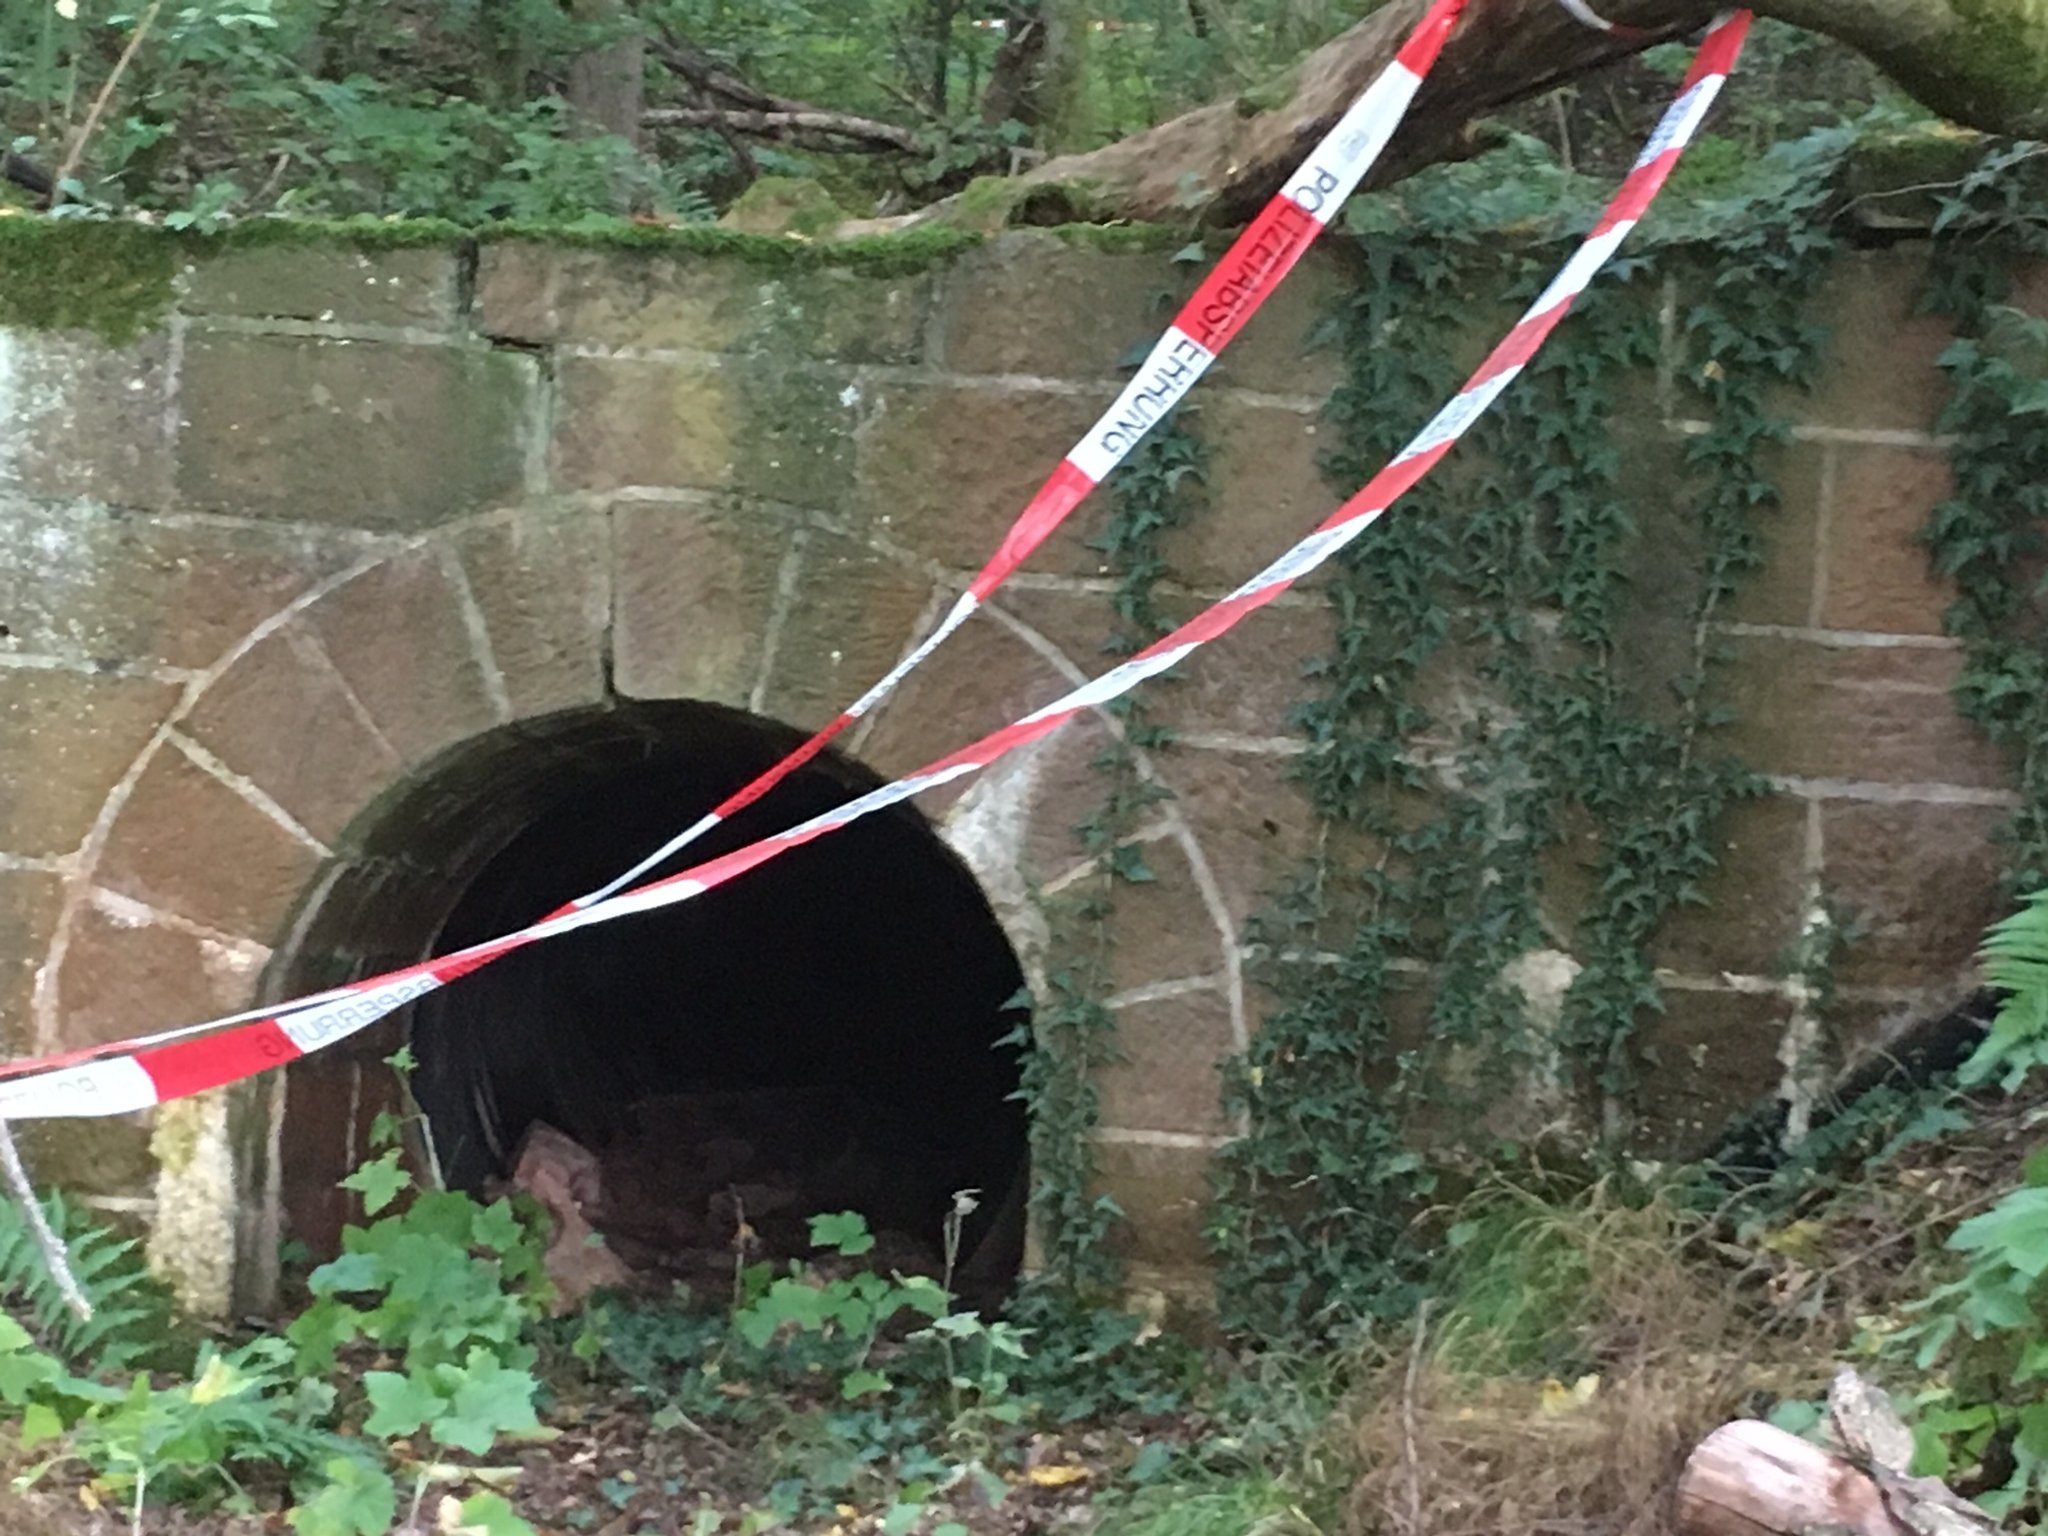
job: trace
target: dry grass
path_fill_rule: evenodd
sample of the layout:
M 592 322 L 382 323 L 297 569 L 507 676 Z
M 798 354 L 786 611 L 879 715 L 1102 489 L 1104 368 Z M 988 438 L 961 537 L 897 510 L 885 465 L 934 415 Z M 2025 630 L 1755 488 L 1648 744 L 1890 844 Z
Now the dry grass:
M 1735 1274 L 1714 1263 L 1699 1222 L 1661 1201 L 1634 1209 L 1600 1186 L 1561 1206 L 1504 1186 L 1488 1195 L 1454 1266 L 1453 1307 L 1434 1326 L 1426 1316 L 1405 1358 L 1389 1359 L 1365 1392 L 1355 1435 L 1361 1474 L 1348 1516 L 1352 1531 L 1380 1536 L 1667 1536 L 1675 1483 L 1692 1448 L 1713 1429 L 1774 1399 L 1824 1388 L 1836 1342 L 1813 1329 L 1793 1334 L 1766 1326 L 1739 1300 Z

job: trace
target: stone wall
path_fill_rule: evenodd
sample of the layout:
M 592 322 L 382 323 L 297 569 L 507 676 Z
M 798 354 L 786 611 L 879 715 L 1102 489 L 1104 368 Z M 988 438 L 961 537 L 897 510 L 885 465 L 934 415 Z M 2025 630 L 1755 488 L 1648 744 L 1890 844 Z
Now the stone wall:
M 330 244 L 226 254 L 181 271 L 173 310 L 126 346 L 71 332 L 0 331 L 0 1038 L 15 1053 L 102 1041 L 244 1007 L 322 972 L 304 937 L 337 899 L 384 924 L 350 962 L 411 958 L 434 921 L 391 815 L 478 741 L 497 745 L 451 813 L 504 803 L 503 784 L 543 785 L 552 724 L 637 699 L 714 699 L 808 728 L 824 721 L 929 630 L 1048 469 L 1119 385 L 1118 358 L 1156 330 L 1170 262 L 1017 234 L 903 277 L 821 267 L 775 273 L 738 259 L 509 244 L 362 252 Z M 1945 488 L 1937 325 L 1912 313 L 1921 257 L 1912 248 L 1846 257 L 1814 304 L 1835 335 L 1820 387 L 1798 404 L 1769 566 L 1715 629 L 1734 651 L 1742 749 L 1776 792 L 1735 812 L 1712 906 L 1674 922 L 1660 948 L 1671 1007 L 1647 1029 L 1659 1139 L 1680 1144 L 1778 1087 L 1794 1005 L 1781 966 L 1817 880 L 1869 929 L 1840 969 L 1842 1027 L 1865 1042 L 1958 997 L 1995 894 L 1993 828 L 2011 803 L 2004 767 L 1950 707 L 1959 658 L 1914 532 Z M 1172 792 L 1142 834 L 1157 881 L 1119 899 L 1115 1008 L 1128 1061 L 1103 1073 L 1099 1161 L 1141 1274 L 1196 1276 L 1207 1157 L 1232 1128 L 1218 1107 L 1216 1066 L 1258 1026 L 1239 947 L 1243 922 L 1316 834 L 1288 773 L 1300 666 L 1329 636 L 1313 591 L 1278 604 L 1189 666 L 1158 703 L 1177 740 L 1145 764 Z M 1192 598 L 1229 587 L 1327 511 L 1318 414 L 1338 367 L 1303 338 L 1350 272 L 1334 253 L 1292 278 L 1198 396 L 1216 463 L 1211 511 L 1172 539 L 1176 591 Z M 39 1128 L 36 1173 L 155 1220 L 157 1251 L 200 1300 L 224 1296 L 231 1252 L 274 1238 L 280 1174 L 299 1123 L 269 1085 L 242 1104 L 200 1100 L 145 1123 Z M 1089 543 L 1101 497 L 850 741 L 881 772 L 912 769 L 1102 668 L 1109 582 Z M 1031 897 L 1077 878 L 1073 825 L 1101 793 L 1088 768 L 1109 725 L 1088 720 L 928 808 L 976 869 L 1029 965 L 1047 941 Z M 1675 445 L 1693 428 L 1646 400 L 1634 440 Z M 1643 632 L 1644 666 L 1689 633 Z

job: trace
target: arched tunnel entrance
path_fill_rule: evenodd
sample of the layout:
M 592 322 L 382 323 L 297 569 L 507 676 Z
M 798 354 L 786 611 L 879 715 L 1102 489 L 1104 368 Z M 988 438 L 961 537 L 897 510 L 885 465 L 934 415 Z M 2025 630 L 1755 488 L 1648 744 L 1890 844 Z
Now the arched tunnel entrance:
M 737 1238 L 761 1258 L 805 1253 L 810 1214 L 857 1209 L 883 1239 L 873 1258 L 883 1267 L 934 1263 L 955 1190 L 981 1191 L 960 1247 L 971 1285 L 990 1300 L 1009 1286 L 1022 1260 L 1028 1124 L 1017 1091 L 1020 966 L 971 872 L 907 804 L 853 825 L 691 901 L 521 950 L 414 1005 L 409 1019 L 366 1049 L 388 1052 L 402 1027 L 418 1064 L 412 1088 L 426 1121 L 421 1157 L 447 1186 L 482 1193 L 502 1185 L 535 1127 L 549 1127 L 596 1156 L 602 1191 L 588 1212 L 614 1252 L 645 1276 L 729 1286 Z M 293 969 L 301 987 L 394 959 L 350 924 L 422 908 L 420 891 L 398 892 L 387 862 L 412 833 L 402 867 L 428 887 L 430 952 L 443 953 L 523 925 L 619 874 L 800 741 L 798 732 L 737 710 L 699 703 L 630 704 L 553 725 L 545 737 L 473 746 L 376 814 L 366 869 L 386 866 L 351 897 L 344 880 L 309 922 Z M 665 874 L 826 810 L 879 782 L 867 769 L 829 752 L 661 870 Z M 284 1126 L 286 1228 L 297 1229 L 294 1189 L 313 1194 L 293 1122 L 308 1094 L 295 1082 Z

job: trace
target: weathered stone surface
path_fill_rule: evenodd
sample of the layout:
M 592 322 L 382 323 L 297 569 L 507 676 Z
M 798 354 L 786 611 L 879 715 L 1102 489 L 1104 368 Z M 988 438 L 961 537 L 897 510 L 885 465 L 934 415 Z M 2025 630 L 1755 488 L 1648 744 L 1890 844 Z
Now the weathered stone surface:
M 1113 988 L 1123 991 L 1160 982 L 1220 974 L 1226 963 L 1226 947 L 1234 942 L 1235 934 L 1222 934 L 1208 908 L 1189 859 L 1177 841 L 1171 836 L 1147 839 L 1136 851 L 1155 878 L 1138 882 L 1119 880 L 1113 890 L 1115 944 L 1109 962 Z
M 57 985 L 61 1035 L 67 1047 L 103 1043 L 154 1030 L 202 1021 L 246 1006 L 252 1000 L 263 951 L 232 947 L 169 928 L 126 906 L 118 896 L 100 891 L 75 919 Z
M 1144 685 L 1149 717 L 1183 734 L 1278 738 L 1292 735 L 1289 715 L 1316 687 L 1303 677 L 1308 664 L 1331 653 L 1335 627 L 1332 611 L 1320 601 L 1272 606 L 1252 614 L 1233 631 L 1196 654 L 1169 675 Z M 1195 604 L 1179 601 L 1162 605 L 1176 621 L 1190 615 Z
M 288 625 L 257 644 L 207 689 L 180 728 L 235 772 L 248 778 L 313 835 L 331 846 L 356 815 L 399 772 L 399 759 L 367 720 L 318 643 L 298 625 Z
M 528 425 L 538 375 L 535 360 L 521 355 L 449 346 L 412 346 L 199 332 L 188 337 L 180 397 L 185 423 L 179 440 L 178 491 L 191 504 L 257 516 L 375 529 L 421 529 L 514 497 L 524 482 Z
M 347 539 L 314 531 L 186 524 L 83 507 L 56 511 L 0 502 L 0 652 L 30 653 L 86 662 L 203 668 L 212 665 L 232 644 L 320 578 L 344 567 L 355 555 Z
M 484 334 L 523 342 L 707 351 L 764 352 L 785 357 L 827 358 L 854 363 L 910 363 L 918 359 L 933 280 L 926 276 L 875 278 L 836 268 L 777 274 L 741 260 L 563 249 L 524 242 L 490 242 L 481 253 L 476 296 L 477 326 Z
M 393 750 L 410 763 L 500 723 L 457 591 L 437 557 L 425 553 L 394 558 L 351 580 L 307 610 L 303 621 Z
M 28 668 L 0 668 L 0 782 L 8 786 L 0 805 L 0 851 L 34 858 L 76 851 L 99 814 L 100 807 L 177 702 L 177 687 L 147 680 Z
M 1943 611 L 1955 595 L 1954 582 L 1933 572 L 1929 551 L 1915 540 L 1935 506 L 1951 494 L 1952 481 L 1946 458 L 1936 453 L 1847 445 L 1840 448 L 1826 566 L 1823 624 L 1834 629 L 1939 635 Z
M 955 570 L 975 571 L 993 554 L 1006 531 L 1107 400 L 1096 402 L 1074 396 L 988 387 L 892 385 L 876 406 L 860 440 L 854 504 L 871 531 Z M 1093 576 L 1105 570 L 1100 555 L 1086 547 L 1086 540 L 1106 514 L 1107 499 L 1099 493 L 1074 511 L 1065 525 L 1031 558 L 1032 571 Z
M 888 672 L 921 634 L 920 625 L 932 604 L 932 584 L 922 573 L 846 539 L 814 530 L 807 535 L 792 594 L 776 635 L 772 668 L 761 708 L 775 719 L 812 729 L 822 726 Z
M 1714 837 L 1718 868 L 1700 883 L 1705 905 L 1676 908 L 1651 950 L 1657 964 L 1696 974 L 1730 971 L 1754 974 L 1779 974 L 1802 926 L 1806 899 L 1805 857 L 1809 811 L 1807 802 L 1784 795 L 1735 804 L 1726 814 Z
M 2008 814 L 1995 806 L 1885 805 L 1832 801 L 1824 803 L 1822 824 L 1826 889 L 1866 933 L 1842 955 L 1835 978 L 1844 985 L 1941 985 L 1967 974 L 1986 926 L 2002 914 L 1996 882 L 2002 856 L 1991 836 Z
M 1175 748 L 1161 755 L 1161 773 L 1175 789 L 1176 804 L 1204 852 L 1234 926 L 1241 930 L 1244 922 L 1280 890 L 1314 849 L 1321 828 L 1303 788 L 1291 777 L 1295 759 L 1274 755 Z
M 232 788 L 209 775 L 182 752 L 167 746 L 153 756 L 117 817 L 95 873 L 101 886 L 219 931 L 274 944 L 282 929 L 286 914 L 319 865 L 318 854 Z M 75 947 L 66 974 L 79 964 Z
M 1220 1103 L 1221 1065 L 1235 1050 L 1227 999 L 1220 990 L 1208 990 L 1125 1006 L 1115 1011 L 1117 1039 L 1126 1059 L 1097 1072 L 1103 1125 L 1121 1129 L 1221 1134 L 1229 1128 Z
M 25 1054 L 34 1047 L 32 1007 L 36 973 L 56 931 L 64 897 L 64 878 L 52 872 L 0 868 L 0 1054 Z
M 1267 564 L 1333 512 L 1353 487 L 1340 494 L 1324 477 L 1318 463 L 1320 452 L 1335 440 L 1315 415 L 1225 397 L 1204 401 L 1195 425 L 1211 449 L 1207 507 L 1163 537 L 1160 544 L 1177 578 L 1199 588 L 1230 589 Z
M 1235 387 L 1285 396 L 1324 399 L 1343 379 L 1345 368 L 1340 349 L 1321 335 L 1332 310 L 1348 291 L 1369 281 L 1362 272 L 1348 270 L 1345 258 L 1326 247 L 1311 251 L 1276 290 L 1272 290 L 1257 313 L 1233 341 L 1212 371 L 1209 386 Z M 1156 314 L 1161 328 L 1169 316 L 1163 309 Z
M 1728 621 L 1802 627 L 1815 621 L 1815 588 L 1819 560 L 1818 541 L 1827 458 L 1839 450 L 1830 445 L 1791 443 L 1769 454 L 1763 472 L 1779 486 L 1780 501 L 1776 508 L 1758 512 L 1753 520 L 1765 560 L 1761 569 L 1745 573 L 1717 617 Z M 1841 535 L 1841 484 L 1838 473 L 1833 489 L 1838 539 Z M 1644 553 L 1656 554 L 1655 543 Z
M 614 588 L 613 686 L 624 696 L 638 698 L 691 698 L 744 706 L 758 677 L 779 574 L 792 532 L 790 525 L 761 510 L 722 514 L 686 504 L 620 503 L 613 508 Z
M 1751 636 L 1727 640 L 1733 661 L 1721 678 L 1724 696 L 1736 711 L 1736 723 L 1715 738 L 1761 772 L 1818 778 L 1889 783 L 1942 783 L 1994 788 L 2006 782 L 2008 770 L 1997 752 L 1956 712 L 1949 694 L 1961 663 L 1956 651 L 1907 647 L 1827 647 L 1794 640 Z
M 769 359 L 725 359 L 689 364 L 575 356 L 563 361 L 553 465 L 560 489 L 608 491 L 628 487 L 741 490 L 800 506 L 833 509 L 843 506 L 852 490 L 856 430 L 863 414 L 860 388 L 840 378 L 797 371 Z
M 458 536 L 455 546 L 483 621 L 514 715 L 522 719 L 603 701 L 605 687 L 605 652 L 611 605 L 611 518 L 605 513 L 537 510 L 475 526 Z
M 338 244 L 295 244 L 225 251 L 185 269 L 181 307 L 188 313 L 446 330 L 453 328 L 457 311 L 457 261 L 454 249 L 406 248 L 366 251 Z
M 1109 1242 L 1113 1253 L 1127 1262 L 1171 1272 L 1191 1273 L 1206 1269 L 1211 1261 L 1202 1233 L 1212 1199 L 1209 1176 L 1212 1157 L 1208 1147 L 1171 1146 L 1104 1140 L 1094 1147 L 1100 1192 L 1109 1195 L 1130 1218 L 1116 1227 Z
M 168 395 L 172 379 L 168 339 L 158 332 L 116 349 L 82 333 L 0 332 L 0 490 L 45 499 L 83 498 L 129 508 L 162 509 L 171 499 L 172 460 Z
M 1650 1155 L 1687 1156 L 1699 1154 L 1728 1121 L 1774 1095 L 1783 1075 L 1778 1053 L 1790 1007 L 1784 998 L 1763 995 L 1672 990 L 1666 991 L 1664 1012 L 1643 1018 L 1629 1048 L 1637 1081 L 1636 1145 Z
M 1074 378 L 1115 376 L 1124 357 L 1135 348 L 1149 348 L 1173 314 L 1154 300 L 1184 285 L 1162 255 L 1094 251 L 1072 247 L 1054 235 L 1022 230 L 1006 232 L 958 260 L 943 289 L 940 364 L 955 371 Z
M 150 1152 L 150 1128 L 143 1114 L 108 1118 L 21 1122 L 14 1129 L 31 1181 L 39 1188 L 60 1190 L 68 1197 L 147 1197 L 152 1194 L 157 1166 Z
M 859 750 L 863 761 L 886 775 L 899 776 L 965 744 L 1058 697 L 1069 686 L 1052 664 L 986 613 L 977 613 L 879 708 Z
M 1936 362 L 1952 337 L 1944 318 L 1919 312 L 1926 279 L 1926 257 L 1917 250 L 1899 249 L 1841 254 L 1831 266 L 1816 299 L 1816 321 L 1831 334 L 1818 381 L 1811 394 L 1794 393 L 1785 402 L 1795 420 L 1840 428 L 1932 430 L 1948 395 L 1948 382 Z

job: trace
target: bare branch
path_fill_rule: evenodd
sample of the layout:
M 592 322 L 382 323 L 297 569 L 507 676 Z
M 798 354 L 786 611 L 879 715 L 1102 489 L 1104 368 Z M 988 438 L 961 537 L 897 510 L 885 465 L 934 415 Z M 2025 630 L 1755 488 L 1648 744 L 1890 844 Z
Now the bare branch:
M 661 108 L 644 112 L 640 121 L 646 127 L 686 127 L 724 129 L 766 137 L 791 138 L 821 135 L 855 142 L 833 146 L 842 149 L 861 147 L 915 154 L 926 152 L 914 133 L 899 126 L 849 114 L 810 109 L 798 111 L 766 111 L 731 108 Z

